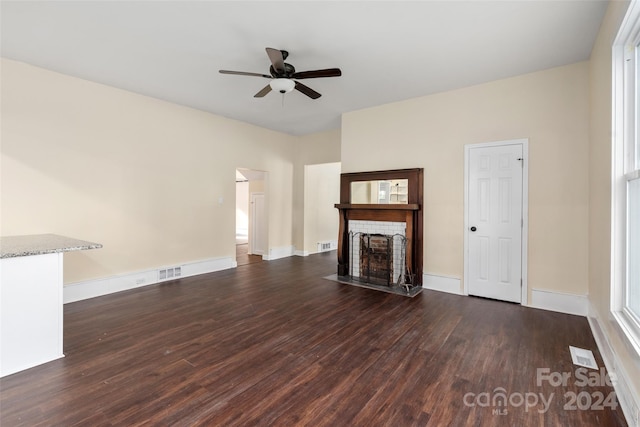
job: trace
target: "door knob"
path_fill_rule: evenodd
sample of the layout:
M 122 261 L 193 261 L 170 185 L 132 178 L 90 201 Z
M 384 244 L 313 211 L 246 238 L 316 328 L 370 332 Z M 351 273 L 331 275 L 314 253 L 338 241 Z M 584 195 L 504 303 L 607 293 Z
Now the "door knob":
M 478 229 L 474 226 L 472 226 L 470 229 L 470 231 L 474 232 Z

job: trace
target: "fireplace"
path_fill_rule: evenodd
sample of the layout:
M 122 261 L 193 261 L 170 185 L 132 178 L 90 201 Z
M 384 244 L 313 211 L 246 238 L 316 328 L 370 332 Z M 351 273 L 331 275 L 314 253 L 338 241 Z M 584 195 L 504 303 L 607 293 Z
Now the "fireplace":
M 398 170 L 341 174 L 341 203 L 336 205 L 340 214 L 340 227 L 338 243 L 338 278 L 385 287 L 402 287 L 408 292 L 417 288 L 421 289 L 422 280 L 422 199 L 423 173 L 422 169 Z
M 351 265 L 350 278 L 357 281 L 391 287 L 405 286 L 408 280 L 405 268 L 406 238 L 401 234 L 375 234 L 350 231 L 349 237 Z

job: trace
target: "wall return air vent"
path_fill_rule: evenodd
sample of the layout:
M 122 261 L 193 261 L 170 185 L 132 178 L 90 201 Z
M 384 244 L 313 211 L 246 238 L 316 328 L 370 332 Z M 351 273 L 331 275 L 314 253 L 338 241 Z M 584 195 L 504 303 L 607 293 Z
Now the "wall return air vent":
M 336 239 L 331 241 L 327 241 L 319 242 L 317 244 L 317 252 L 325 252 L 337 249 L 337 243 Z
M 176 278 L 181 277 L 182 271 L 182 267 L 180 266 L 176 266 L 178 267 L 173 267 L 164 269 L 160 269 L 158 272 L 158 280 L 161 281 L 168 280 Z

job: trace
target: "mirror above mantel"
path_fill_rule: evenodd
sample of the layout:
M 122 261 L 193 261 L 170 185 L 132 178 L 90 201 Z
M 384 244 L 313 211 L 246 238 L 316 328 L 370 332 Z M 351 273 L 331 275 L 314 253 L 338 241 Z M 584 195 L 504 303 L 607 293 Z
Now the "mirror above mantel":
M 422 169 L 401 169 L 397 170 L 362 172 L 348 173 L 341 174 L 340 202 L 336 207 L 354 209 L 363 208 L 392 209 L 392 205 L 397 205 L 397 209 L 407 209 L 403 205 L 413 205 L 418 207 L 422 204 L 423 176 Z
M 350 191 L 350 203 L 353 204 L 408 204 L 408 179 L 389 179 L 384 180 L 352 181 Z

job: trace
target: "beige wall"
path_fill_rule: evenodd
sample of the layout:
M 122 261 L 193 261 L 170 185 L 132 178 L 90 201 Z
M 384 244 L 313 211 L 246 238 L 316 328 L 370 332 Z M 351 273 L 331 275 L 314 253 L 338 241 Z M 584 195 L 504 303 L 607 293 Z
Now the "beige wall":
M 102 243 L 103 249 L 65 254 L 65 283 L 104 277 L 184 262 L 223 257 L 235 258 L 235 170 L 237 166 L 268 171 L 267 195 L 268 199 L 269 248 L 292 245 L 292 200 L 296 137 L 267 130 L 207 113 L 3 59 L 2 64 L 1 235 L 55 233 Z
M 249 183 L 249 193 L 256 193 L 265 192 L 266 185 L 265 180 L 251 180 Z
M 611 47 L 625 12 L 628 6 L 627 2 L 614 1 L 610 3 L 591 57 L 590 66 L 590 89 L 591 99 L 589 161 L 589 189 L 590 193 L 589 214 L 589 299 L 610 343 L 627 373 L 627 380 L 632 383 L 636 391 L 640 391 L 640 358 L 628 350 L 617 327 L 613 324 L 610 313 L 611 303 L 611 191 L 612 97 L 611 84 L 612 78 Z
M 588 196 L 588 120 L 589 116 L 588 63 L 584 62 L 430 96 L 409 100 L 345 114 L 342 121 L 342 171 L 347 172 L 423 167 L 425 172 L 424 273 L 463 278 L 463 207 L 464 145 L 520 138 L 529 138 L 529 240 L 528 277 L 529 289 L 535 288 L 582 295 L 587 294 Z

